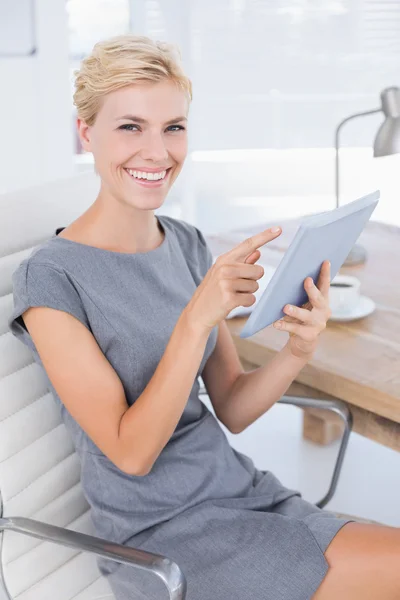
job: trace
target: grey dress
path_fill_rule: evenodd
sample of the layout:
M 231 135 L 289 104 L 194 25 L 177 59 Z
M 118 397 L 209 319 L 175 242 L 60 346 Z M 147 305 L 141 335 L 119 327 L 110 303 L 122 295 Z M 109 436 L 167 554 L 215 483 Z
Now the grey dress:
M 335 535 L 348 520 L 337 518 L 302 499 L 299 492 L 284 487 L 271 472 L 258 470 L 249 457 L 233 449 L 218 421 L 199 398 L 199 387 L 196 379 L 177 427 L 147 476 L 132 476 L 120 471 L 100 450 L 72 418 L 49 380 L 48 384 L 73 440 L 81 462 L 81 480 L 85 495 L 92 508 L 91 513 L 96 532 L 100 537 L 167 556 L 179 564 L 186 576 L 188 584 L 187 600 L 305 600 L 311 598 L 326 574 L 328 567 L 324 552 Z M 20 264 L 13 274 L 14 309 L 8 324 L 12 333 L 31 349 L 37 362 L 43 365 L 20 316 L 30 306 L 47 306 L 71 313 L 93 333 L 102 351 L 121 379 L 128 404 L 132 405 L 148 384 L 164 351 L 177 320 L 212 263 L 212 255 L 201 232 L 195 227 L 181 220 L 165 216 L 156 216 L 166 235 L 161 245 L 148 253 L 123 253 L 105 250 L 58 237 L 59 230 Z M 168 599 L 167 590 L 158 578 L 140 570 L 99 558 L 99 569 L 107 576 L 118 600 Z M 217 331 L 215 327 L 211 333 L 198 372 L 199 376 L 216 343 Z

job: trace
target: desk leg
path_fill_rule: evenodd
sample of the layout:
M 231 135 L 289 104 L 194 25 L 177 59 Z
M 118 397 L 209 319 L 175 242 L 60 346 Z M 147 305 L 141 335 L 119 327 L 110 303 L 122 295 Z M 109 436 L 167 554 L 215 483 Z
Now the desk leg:
M 343 421 L 336 415 L 327 411 L 321 411 L 317 409 L 304 409 L 303 416 L 303 438 L 309 441 L 322 445 L 328 445 L 336 440 L 342 438 L 344 427 Z

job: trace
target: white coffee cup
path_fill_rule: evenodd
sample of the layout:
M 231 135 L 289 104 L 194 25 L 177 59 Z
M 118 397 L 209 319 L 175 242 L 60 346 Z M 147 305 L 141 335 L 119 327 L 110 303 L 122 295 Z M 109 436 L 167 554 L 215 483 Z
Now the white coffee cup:
M 349 313 L 358 306 L 360 298 L 360 288 L 361 284 L 360 280 L 353 276 L 338 274 L 331 282 L 329 292 L 329 302 L 330 308 L 333 314 L 342 313 Z

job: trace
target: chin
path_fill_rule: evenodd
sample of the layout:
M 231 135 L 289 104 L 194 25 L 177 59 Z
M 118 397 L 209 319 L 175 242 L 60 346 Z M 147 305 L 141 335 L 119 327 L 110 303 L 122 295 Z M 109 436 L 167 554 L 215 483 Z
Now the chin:
M 159 208 L 164 204 L 166 196 L 164 194 L 157 197 L 149 195 L 145 195 L 138 197 L 138 196 L 134 198 L 130 197 L 126 199 L 128 204 L 140 210 L 155 210 Z

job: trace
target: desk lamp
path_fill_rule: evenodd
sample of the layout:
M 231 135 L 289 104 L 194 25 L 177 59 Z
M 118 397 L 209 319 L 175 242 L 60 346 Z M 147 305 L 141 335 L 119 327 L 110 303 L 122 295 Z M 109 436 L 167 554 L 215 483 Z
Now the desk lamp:
M 385 118 L 378 131 L 375 137 L 373 151 L 374 157 L 381 157 L 400 153 L 400 87 L 390 87 L 383 90 L 380 95 L 381 101 L 381 107 L 376 109 L 371 110 L 354 114 L 342 120 L 337 127 L 335 135 L 336 161 L 335 181 L 336 185 L 336 207 L 339 207 L 339 151 L 340 133 L 344 124 L 353 119 L 359 117 L 374 114 L 383 111 Z M 342 266 L 350 266 L 363 263 L 365 262 L 367 255 L 365 248 L 361 245 L 355 244 Z

